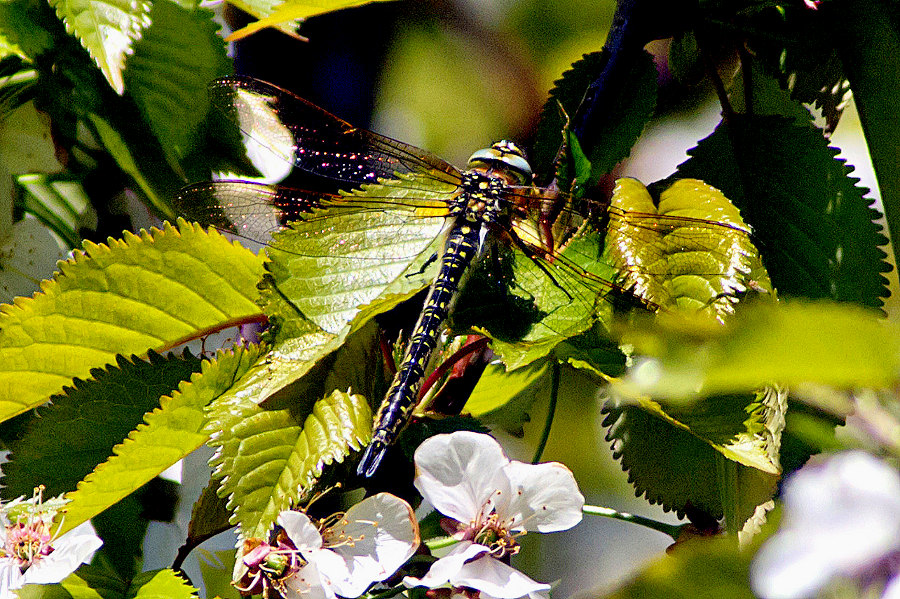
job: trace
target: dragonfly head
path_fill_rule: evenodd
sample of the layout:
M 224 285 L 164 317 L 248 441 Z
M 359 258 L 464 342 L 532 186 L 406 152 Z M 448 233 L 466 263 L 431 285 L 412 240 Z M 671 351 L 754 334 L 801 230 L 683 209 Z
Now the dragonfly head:
M 532 170 L 522 149 L 512 141 L 503 140 L 495 143 L 490 147 L 476 151 L 469 159 L 468 168 L 473 169 L 478 168 L 489 169 L 507 174 L 517 183 L 521 185 L 531 184 L 533 176 Z

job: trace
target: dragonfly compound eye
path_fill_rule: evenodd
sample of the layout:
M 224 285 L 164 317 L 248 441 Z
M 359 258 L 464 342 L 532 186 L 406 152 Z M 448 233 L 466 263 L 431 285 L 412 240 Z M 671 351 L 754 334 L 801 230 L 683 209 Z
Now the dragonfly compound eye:
M 494 143 L 491 147 L 476 151 L 470 158 L 468 162 L 468 168 L 486 167 L 512 175 L 518 184 L 526 185 L 531 183 L 533 176 L 532 170 L 526 158 L 523 150 L 513 142 L 505 140 Z

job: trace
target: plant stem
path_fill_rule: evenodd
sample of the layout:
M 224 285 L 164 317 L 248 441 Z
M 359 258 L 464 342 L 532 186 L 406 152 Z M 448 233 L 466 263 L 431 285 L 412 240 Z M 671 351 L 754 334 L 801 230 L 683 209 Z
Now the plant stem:
M 550 401 L 543 431 L 532 461 L 535 464 L 539 462 L 548 441 L 557 404 L 560 379 L 560 370 L 559 363 L 554 360 L 552 363 Z
M 588 505 L 583 506 L 583 513 L 590 515 L 596 515 L 629 522 L 641 525 L 665 534 L 676 539 L 682 527 L 681 525 L 676 525 L 668 524 L 644 517 L 628 513 L 616 511 L 610 508 Z
M 432 551 L 450 546 L 459 542 L 458 540 L 452 537 L 447 536 L 445 537 L 441 537 L 430 539 L 425 541 L 426 546 Z

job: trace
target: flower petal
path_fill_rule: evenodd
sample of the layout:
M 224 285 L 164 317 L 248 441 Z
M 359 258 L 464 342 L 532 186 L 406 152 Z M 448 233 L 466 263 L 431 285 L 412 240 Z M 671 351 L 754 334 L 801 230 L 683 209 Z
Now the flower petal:
M 327 584 L 324 584 L 320 573 L 317 568 L 316 564 L 311 562 L 299 570 L 293 575 L 286 579 L 284 583 L 286 588 L 284 595 L 285 599 L 337 599 L 334 591 L 329 588 Z
M 415 453 L 416 474 L 415 485 L 422 495 L 441 513 L 461 522 L 468 522 L 476 517 L 486 503 L 497 490 L 505 491 L 509 485 L 501 470 L 509 461 L 496 441 L 488 435 L 464 431 L 458 431 L 451 434 L 442 434 L 429 438 L 418 447 Z
M 751 582 L 755 591 L 765 599 L 807 596 L 836 576 L 856 576 L 859 570 L 900 547 L 900 475 L 894 468 L 867 453 L 856 451 L 839 454 L 822 463 L 808 465 L 787 480 L 784 490 L 785 515 L 780 530 L 764 544 L 757 554 L 751 569 Z
M 512 529 L 535 531 L 545 533 L 565 530 L 573 527 L 581 521 L 584 498 L 580 491 L 572 473 L 568 468 L 559 463 L 528 464 L 516 461 L 512 461 L 503 468 L 510 481 L 513 489 L 508 504 L 502 507 L 495 498 L 495 504 L 499 513 L 504 520 L 512 520 Z
M 322 539 L 318 530 L 311 522 L 307 515 L 300 512 L 289 510 L 285 510 L 280 513 L 277 519 L 278 524 L 282 527 L 297 549 L 302 551 L 306 549 L 320 549 L 322 546 Z
M 23 584 L 50 584 L 60 582 L 79 567 L 83 563 L 89 562 L 96 551 L 102 546 L 103 542 L 95 533 L 92 524 L 88 521 L 80 525 L 63 535 L 52 543 L 54 551 L 48 555 L 37 559 L 26 571 L 24 575 Z
M 550 590 L 550 585 L 536 582 L 515 569 L 488 555 L 483 555 L 475 559 L 464 563 L 462 567 L 449 581 L 454 586 L 461 586 L 474 588 L 499 599 L 513 599 Z
M 6 598 L 12 596 L 10 591 L 21 588 L 25 583 L 24 576 L 15 560 L 11 558 L 0 558 L 0 598 Z
M 489 551 L 485 546 L 466 541 L 458 544 L 445 556 L 433 563 L 426 575 L 419 579 L 412 577 L 405 577 L 403 582 L 407 587 L 420 586 L 425 586 L 433 589 L 446 584 L 452 580 L 463 567 L 465 562 Z
M 381 493 L 363 500 L 349 509 L 340 523 L 326 532 L 325 545 L 345 560 L 349 575 L 348 579 L 340 581 L 333 580 L 335 591 L 343 597 L 358 597 L 373 583 L 387 579 L 412 556 L 418 546 L 418 526 L 412 508 L 403 500 L 389 493 Z
M 753 590 L 757 595 L 765 599 L 797 599 L 812 596 L 836 574 L 834 563 L 833 554 L 836 549 L 826 540 L 821 539 L 822 534 L 812 536 L 799 531 L 783 531 L 771 537 L 757 554 L 751 566 L 750 577 Z
M 315 565 L 324 586 L 331 592 L 338 592 L 337 587 L 346 582 L 350 577 L 350 573 L 347 562 L 343 558 L 333 551 L 328 549 L 321 549 L 311 550 L 301 550 L 302 557 L 310 563 Z
M 900 576 L 895 576 L 888 581 L 882 593 L 881 599 L 900 599 Z

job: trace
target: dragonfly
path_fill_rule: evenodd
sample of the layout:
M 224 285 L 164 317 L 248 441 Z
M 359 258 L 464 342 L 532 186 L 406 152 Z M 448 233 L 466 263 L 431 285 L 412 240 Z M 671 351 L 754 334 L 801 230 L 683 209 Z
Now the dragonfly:
M 336 236 L 335 252 L 362 242 L 343 237 L 335 223 L 350 220 L 363 240 L 369 221 L 388 213 L 400 215 L 386 226 L 395 228 L 397 241 L 379 248 L 378 259 L 389 260 L 413 254 L 426 256 L 417 267 L 399 258 L 400 269 L 388 276 L 400 281 L 436 262 L 437 268 L 418 319 L 408 339 L 400 365 L 373 421 L 373 436 L 358 465 L 359 476 L 373 477 L 387 452 L 410 419 L 438 339 L 474 267 L 511 255 L 522 268 L 509 285 L 553 290 L 551 303 L 537 311 L 543 326 L 566 336 L 589 329 L 600 311 L 623 301 L 650 311 L 658 310 L 674 292 L 655 285 L 649 253 L 702 251 L 704 256 L 719 256 L 715 266 L 701 266 L 701 274 L 715 274 L 713 300 L 727 310 L 751 279 L 760 278 L 749 230 L 735 210 L 721 212 L 715 221 L 676 213 L 660 216 L 645 188 L 631 179 L 623 185 L 639 186 L 646 197 L 640 211 L 607 205 L 597 212 L 595 203 L 580 199 L 555 184 L 540 188 L 523 150 L 512 141 L 501 141 L 473 153 L 463 170 L 422 149 L 352 125 L 288 91 L 254 78 L 235 76 L 217 80 L 210 85 L 211 102 L 239 131 L 248 154 L 284 173 L 296 169 L 343 191 L 291 187 L 244 179 L 197 183 L 179 192 L 175 204 L 188 215 L 249 239 L 271 243 L 271 234 L 293 223 L 305 226 L 307 235 Z M 607 245 L 623 246 L 600 259 L 596 236 L 583 235 L 599 211 L 607 222 L 601 226 Z M 430 227 L 414 250 L 408 249 L 404 230 L 426 224 Z M 323 328 L 337 330 L 358 311 L 358 305 L 332 321 L 323 316 Z M 377 259 L 367 254 L 354 258 L 350 251 L 343 260 L 360 262 L 353 276 L 365 276 L 365 261 Z M 651 236 L 669 238 L 665 244 L 648 242 Z M 572 317 L 572 308 L 589 317 Z M 536 297 L 539 292 L 526 289 L 525 296 Z

